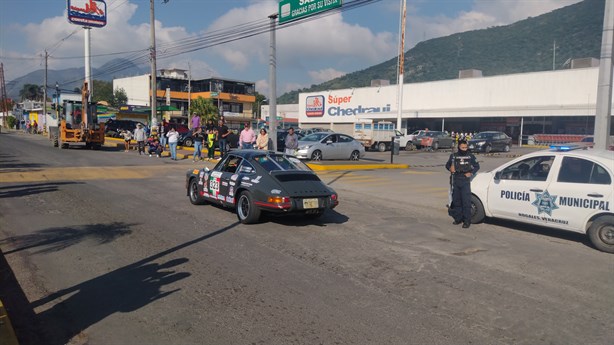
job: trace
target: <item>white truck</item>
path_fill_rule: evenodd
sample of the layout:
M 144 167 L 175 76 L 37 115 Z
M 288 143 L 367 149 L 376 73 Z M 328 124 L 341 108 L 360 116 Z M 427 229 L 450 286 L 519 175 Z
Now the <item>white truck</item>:
M 404 148 L 408 150 L 408 144 L 410 141 L 410 137 L 397 130 L 392 122 L 384 121 L 380 121 L 376 122 L 371 119 L 362 119 L 355 123 L 354 124 L 354 128 L 353 137 L 364 145 L 367 150 L 370 149 L 377 150 L 381 152 L 391 149 L 392 142 L 392 138 L 396 137 L 400 139 L 400 148 Z

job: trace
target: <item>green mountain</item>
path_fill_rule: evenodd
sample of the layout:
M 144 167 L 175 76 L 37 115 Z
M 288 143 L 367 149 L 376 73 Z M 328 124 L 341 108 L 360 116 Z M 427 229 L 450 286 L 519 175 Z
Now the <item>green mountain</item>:
M 465 32 L 421 42 L 405 53 L 404 76 L 404 83 L 441 80 L 458 78 L 459 69 L 481 69 L 484 76 L 551 70 L 553 65 L 553 42 L 557 45 L 555 64 L 555 69 L 570 68 L 566 63 L 568 59 L 590 57 L 599 58 L 603 25 L 605 0 L 586 0 L 533 18 L 529 18 L 509 25 Z M 312 92 L 335 89 L 370 86 L 371 80 L 378 79 L 389 80 L 391 84 L 397 84 L 397 56 L 380 64 L 307 88 L 286 93 L 278 98 L 278 104 L 298 103 L 299 92 Z

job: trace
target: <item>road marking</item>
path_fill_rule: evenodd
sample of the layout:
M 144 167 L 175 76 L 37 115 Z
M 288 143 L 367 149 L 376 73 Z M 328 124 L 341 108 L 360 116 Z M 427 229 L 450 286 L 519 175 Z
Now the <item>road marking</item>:
M 29 182 L 54 181 L 73 181 L 96 180 L 136 179 L 150 178 L 163 172 L 172 170 L 178 168 L 175 166 L 133 166 L 129 167 L 69 167 L 53 168 L 35 169 L 27 171 L 20 169 L 0 169 L 0 183 Z
M 437 172 L 427 171 L 422 171 L 409 170 L 401 172 L 401 174 L 407 174 L 424 175 L 429 175 L 434 174 Z

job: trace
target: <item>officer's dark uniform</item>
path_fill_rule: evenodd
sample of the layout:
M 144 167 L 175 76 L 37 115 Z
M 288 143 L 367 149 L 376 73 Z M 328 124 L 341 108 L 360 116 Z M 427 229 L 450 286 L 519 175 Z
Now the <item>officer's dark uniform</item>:
M 453 200 L 449 214 L 453 217 L 456 224 L 463 222 L 465 228 L 471 224 L 471 190 L 470 186 L 471 178 L 464 175 L 470 171 L 473 175 L 478 171 L 480 167 L 475 156 L 467 151 L 458 150 L 458 152 L 451 154 L 445 168 L 449 170 L 453 163 L 456 170 L 452 177 L 453 181 L 453 192 L 452 196 Z

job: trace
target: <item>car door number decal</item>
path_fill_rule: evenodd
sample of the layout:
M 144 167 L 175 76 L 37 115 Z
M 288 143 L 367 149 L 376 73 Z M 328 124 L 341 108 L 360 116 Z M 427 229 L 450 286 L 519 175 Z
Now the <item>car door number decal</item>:
M 211 193 L 215 195 L 219 193 L 220 182 L 220 178 L 212 177 L 211 176 L 209 183 L 209 189 Z

